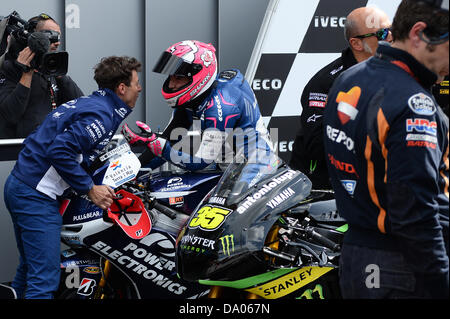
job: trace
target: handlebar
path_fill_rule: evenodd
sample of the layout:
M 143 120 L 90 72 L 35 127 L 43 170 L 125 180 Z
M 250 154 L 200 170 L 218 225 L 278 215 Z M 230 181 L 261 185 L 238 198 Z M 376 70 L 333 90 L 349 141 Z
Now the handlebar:
M 305 232 L 310 238 L 328 248 L 332 250 L 333 251 L 337 251 L 340 249 L 340 245 L 327 238 L 323 236 L 319 233 L 315 231 L 312 227 L 306 227 Z
M 159 211 L 164 214 L 168 217 L 172 219 L 175 219 L 177 216 L 177 212 L 159 203 L 155 200 L 153 200 L 152 204 L 151 204 L 153 208 L 155 208 Z

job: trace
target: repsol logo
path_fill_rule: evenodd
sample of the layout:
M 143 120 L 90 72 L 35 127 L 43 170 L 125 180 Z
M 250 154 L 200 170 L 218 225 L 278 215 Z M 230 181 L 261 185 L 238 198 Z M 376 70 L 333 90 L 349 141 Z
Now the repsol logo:
M 315 16 L 314 19 L 314 27 L 319 28 L 319 27 L 324 28 L 330 27 L 332 28 L 336 28 L 340 27 L 343 28 L 345 24 L 346 18 L 347 17 L 329 16 Z
M 347 136 L 345 132 L 334 128 L 328 125 L 327 124 L 326 130 L 328 138 L 336 143 L 345 145 L 348 150 L 351 151 L 354 149 L 354 142 L 351 138 Z
M 257 91 L 264 90 L 280 90 L 282 87 L 282 81 L 279 79 L 254 79 L 252 83 L 252 86 L 253 90 Z

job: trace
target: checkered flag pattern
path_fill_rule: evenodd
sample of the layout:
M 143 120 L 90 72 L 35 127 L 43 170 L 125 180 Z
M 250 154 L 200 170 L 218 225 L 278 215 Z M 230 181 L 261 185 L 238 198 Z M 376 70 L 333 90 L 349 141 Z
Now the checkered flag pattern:
M 299 117 L 302 111 L 300 100 L 303 89 L 316 72 L 340 56 L 341 52 L 347 45 L 344 35 L 344 25 L 346 16 L 354 9 L 365 6 L 375 6 L 385 11 L 392 20 L 400 0 L 317 0 L 303 1 L 279 0 L 273 11 L 267 30 L 261 30 L 265 35 L 260 52 L 255 53 L 252 59 L 259 59 L 254 77 L 251 82 L 260 107 L 267 129 L 278 128 L 277 149 L 280 157 L 287 161 L 290 159 L 293 141 L 300 122 Z

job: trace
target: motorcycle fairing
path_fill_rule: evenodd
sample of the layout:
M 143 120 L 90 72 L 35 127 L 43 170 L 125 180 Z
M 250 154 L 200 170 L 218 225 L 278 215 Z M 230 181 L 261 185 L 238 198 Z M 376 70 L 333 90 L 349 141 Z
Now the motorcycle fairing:
M 173 172 L 164 172 L 153 174 L 148 186 L 151 191 L 151 195 L 166 205 L 177 209 L 187 214 L 191 214 L 197 205 L 210 190 L 217 184 L 222 172 L 216 171 L 212 171 L 210 172 L 189 172 L 182 174 L 173 174 Z
M 301 172 L 292 170 L 285 166 L 269 179 L 264 180 L 250 188 L 237 204 L 223 206 L 213 205 L 226 210 L 233 210 L 225 216 L 218 211 L 208 211 L 206 215 L 201 214 L 204 206 L 212 206 L 206 200 L 200 208 L 193 214 L 185 227 L 184 232 L 177 247 L 177 270 L 182 279 L 191 281 L 206 280 L 220 280 L 224 281 L 237 280 L 264 272 L 266 262 L 263 250 L 268 233 L 278 219 L 282 212 L 300 202 L 307 197 L 311 189 L 311 181 Z M 254 196 L 272 181 L 286 177 L 279 185 L 270 184 L 270 189 L 266 188 L 265 196 Z M 249 197 L 259 198 L 244 206 Z M 283 200 L 272 201 L 284 192 Z M 203 227 L 198 227 L 199 219 L 204 219 Z M 239 210 L 240 206 L 246 208 Z
M 82 299 L 91 297 L 102 276 L 99 256 L 93 252 L 83 249 L 68 249 L 61 252 L 61 278 L 60 289 L 66 288 L 67 289 L 74 289 L 77 291 L 77 295 Z
M 310 267 L 282 268 L 239 280 L 233 281 L 221 281 L 199 280 L 199 283 L 206 285 L 230 287 L 235 289 L 244 290 L 266 299 L 276 299 L 281 298 L 292 293 L 316 280 L 323 275 L 334 269 L 333 267 L 321 267 L 314 266 Z
M 281 277 L 266 283 L 259 285 L 255 287 L 246 289 L 247 292 L 253 293 L 267 299 L 278 299 L 290 294 L 314 281 L 323 275 L 334 269 L 333 267 L 319 267 L 315 266 L 313 267 L 303 267 Z
M 175 240 L 169 233 L 153 229 L 149 235 L 139 240 L 132 239 L 128 236 L 118 227 L 111 227 L 99 233 L 94 234 L 84 240 L 85 244 L 95 253 L 109 260 L 124 276 L 135 290 L 135 295 L 138 298 L 147 298 L 162 299 L 166 298 L 185 299 L 204 292 L 207 289 L 203 286 L 187 282 L 179 278 L 176 273 L 174 260 L 175 252 Z

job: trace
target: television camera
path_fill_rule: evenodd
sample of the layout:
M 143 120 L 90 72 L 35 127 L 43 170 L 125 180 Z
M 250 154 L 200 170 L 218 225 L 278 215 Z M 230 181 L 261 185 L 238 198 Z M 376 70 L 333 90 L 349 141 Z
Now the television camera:
M 0 67 L 5 59 L 17 60 L 18 53 L 28 46 L 36 54 L 30 64 L 32 69 L 35 69 L 45 75 L 52 76 L 57 76 L 66 75 L 68 68 L 68 53 L 64 51 L 54 52 L 49 52 L 50 44 L 60 41 L 60 36 L 58 32 L 45 30 L 36 32 L 34 31 L 35 25 L 22 19 L 16 11 L 3 18 L 0 15 Z M 27 67 L 23 65 L 19 65 L 25 72 Z

